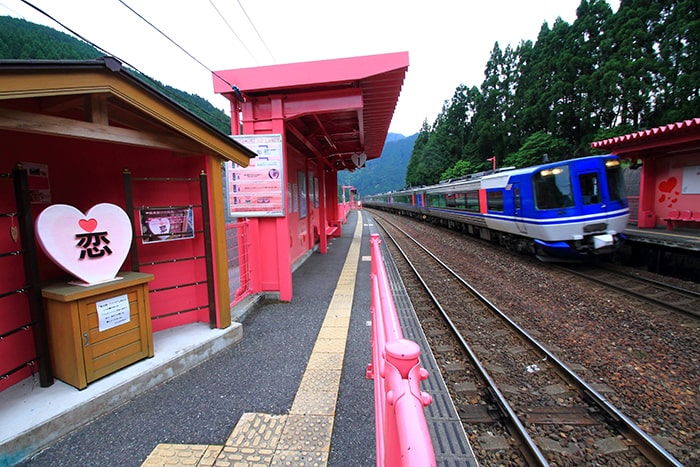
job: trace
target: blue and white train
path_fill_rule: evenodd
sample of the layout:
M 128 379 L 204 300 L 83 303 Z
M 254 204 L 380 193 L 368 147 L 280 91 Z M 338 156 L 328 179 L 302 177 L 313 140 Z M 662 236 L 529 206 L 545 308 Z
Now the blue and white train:
M 443 226 L 473 234 L 517 251 L 534 254 L 543 260 L 570 259 L 578 260 L 612 253 L 618 249 L 624 239 L 623 232 L 627 225 L 629 213 L 620 160 L 613 155 L 587 157 L 555 162 L 520 169 L 508 168 L 474 174 L 434 185 L 363 197 L 363 206 L 380 209 L 427 220 Z

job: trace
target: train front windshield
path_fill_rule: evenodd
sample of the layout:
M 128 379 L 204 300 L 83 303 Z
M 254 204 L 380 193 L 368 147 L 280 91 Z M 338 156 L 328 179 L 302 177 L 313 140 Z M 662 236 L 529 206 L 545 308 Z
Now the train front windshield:
M 572 194 L 572 187 L 568 164 L 553 168 L 542 170 L 533 175 L 533 189 L 535 196 L 535 204 L 536 208 L 541 210 L 552 209 L 559 209 L 573 206 L 574 202 Z
M 607 184 L 610 201 L 622 201 L 626 199 L 625 189 L 622 171 L 619 159 L 609 159 L 605 161 Z

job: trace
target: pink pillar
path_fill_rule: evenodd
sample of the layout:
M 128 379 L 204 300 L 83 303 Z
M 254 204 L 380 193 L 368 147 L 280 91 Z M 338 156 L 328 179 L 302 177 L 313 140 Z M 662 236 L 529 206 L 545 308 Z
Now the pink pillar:
M 654 228 L 656 225 L 655 202 L 655 183 L 654 173 L 656 172 L 654 159 L 649 158 L 644 160 L 643 165 L 639 170 L 641 170 L 640 185 L 640 196 L 638 210 L 638 219 L 637 224 L 639 228 Z
M 289 243 L 289 224 L 286 215 L 282 217 L 262 218 L 250 218 L 250 235 L 257 240 L 251 241 L 251 283 L 254 292 L 279 291 L 281 301 L 291 301 L 293 295 L 291 261 Z M 288 174 L 288 154 L 285 135 L 283 104 L 282 98 L 278 96 L 267 99 L 260 103 L 252 99 L 247 100 L 244 104 L 233 103 L 231 111 L 233 116 L 235 107 L 242 105 L 242 134 L 281 134 L 283 138 L 283 155 L 282 168 L 284 174 Z M 259 107 L 266 107 L 265 117 L 255 118 Z M 237 134 L 236 122 L 232 117 L 232 131 Z M 286 187 L 284 187 L 282 195 L 286 197 Z

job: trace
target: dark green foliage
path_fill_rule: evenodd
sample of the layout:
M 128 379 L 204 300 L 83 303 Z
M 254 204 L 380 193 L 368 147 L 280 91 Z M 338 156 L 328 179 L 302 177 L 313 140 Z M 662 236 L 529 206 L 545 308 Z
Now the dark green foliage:
M 550 135 L 543 131 L 538 131 L 529 136 L 517 151 L 509 154 L 502 163 L 501 166 L 525 167 L 540 164 L 547 161 L 551 162 L 568 159 L 573 156 L 570 151 L 570 146 L 566 140 Z
M 432 127 L 425 121 L 408 166 L 405 182 L 409 185 L 431 184 L 441 179 L 463 174 L 464 170 L 478 171 L 490 168 L 489 158 L 496 155 L 499 167 L 510 164 L 519 167 L 540 163 L 545 153 L 551 161 L 590 154 L 593 141 L 700 116 L 700 3 L 696 0 L 622 0 L 619 11 L 614 14 L 606 0 L 582 0 L 577 10 L 577 20 L 571 25 L 558 18 L 551 27 L 543 23 L 536 42 L 522 41 L 515 50 L 509 46 L 502 50 L 497 42 L 485 67 L 485 78 L 479 89 L 458 87 L 453 100 L 446 102 Z
M 63 59 L 92 60 L 104 55 L 88 44 L 71 36 L 48 27 L 28 22 L 22 19 L 18 19 L 7 16 L 0 16 L 0 59 L 39 59 L 58 60 Z
M 0 59 L 18 59 L 27 60 L 32 59 L 55 60 L 93 60 L 104 55 L 92 46 L 67 34 L 55 30 L 49 27 L 6 16 L 0 16 Z M 137 77 L 155 88 L 172 100 L 225 134 L 231 134 L 230 119 L 222 110 L 218 109 L 205 99 L 197 95 L 187 93 L 164 84 L 137 72 L 133 72 Z
M 441 174 L 440 180 L 447 180 L 456 178 L 477 172 L 476 167 L 470 162 L 466 160 L 459 160 L 451 167 Z

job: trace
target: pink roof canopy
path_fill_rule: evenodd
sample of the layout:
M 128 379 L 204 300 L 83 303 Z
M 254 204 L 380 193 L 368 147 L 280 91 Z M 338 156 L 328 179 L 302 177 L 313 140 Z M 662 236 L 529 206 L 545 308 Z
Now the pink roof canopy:
M 609 150 L 613 153 L 624 158 L 642 158 L 675 151 L 681 151 L 687 149 L 697 148 L 698 141 L 700 141 L 700 118 L 693 118 L 687 120 L 636 132 L 591 143 L 592 148 Z
M 323 157 L 332 166 L 339 170 L 356 167 L 351 159 L 354 154 L 366 153 L 367 159 L 378 158 L 381 154 L 408 66 L 408 52 L 386 54 L 219 71 L 213 74 L 214 90 L 235 103 L 236 99 L 232 86 L 236 87 L 247 101 L 243 107 L 243 121 L 258 117 L 262 114 L 259 110 L 255 116 L 245 115 L 250 103 L 262 109 L 272 97 L 282 97 L 287 142 L 303 153 Z

